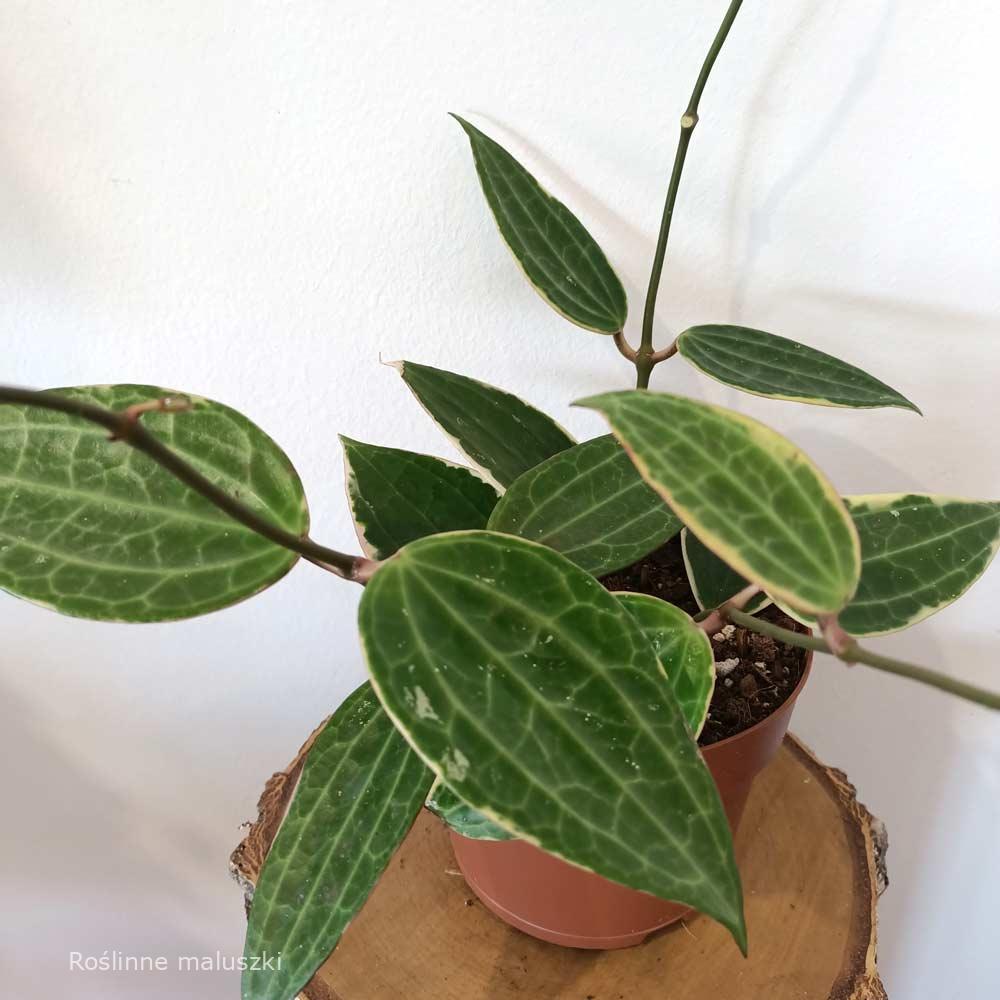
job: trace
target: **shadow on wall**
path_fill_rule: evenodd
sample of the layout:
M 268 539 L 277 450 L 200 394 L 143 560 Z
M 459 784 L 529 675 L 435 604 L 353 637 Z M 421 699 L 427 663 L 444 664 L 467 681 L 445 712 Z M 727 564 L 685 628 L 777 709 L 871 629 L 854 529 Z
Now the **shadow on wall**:
M 762 123 L 766 122 L 768 104 L 782 65 L 788 60 L 806 57 L 806 47 L 792 43 L 804 35 L 820 10 L 819 4 L 807 4 L 782 41 L 776 42 L 772 48 L 774 55 L 761 75 L 764 82 L 753 99 L 744 117 L 744 138 L 735 162 L 740 165 L 730 197 L 727 226 L 729 273 L 737 275 L 730 302 L 730 315 L 738 318 L 742 313 L 755 264 L 771 238 L 771 221 L 781 203 L 820 160 L 834 138 L 843 128 L 851 112 L 868 91 L 876 77 L 880 59 L 888 41 L 899 0 L 885 0 L 878 22 L 871 31 L 857 34 L 866 40 L 862 51 L 849 53 L 850 72 L 845 79 L 840 97 L 815 126 L 812 140 L 803 146 L 788 168 L 770 184 L 767 196 L 751 208 L 747 244 L 740 264 L 733 234 L 741 228 L 737 223 L 751 186 L 754 147 L 761 142 Z
M 178 955 L 213 955 L 223 942 L 203 940 L 194 929 L 199 925 L 198 899 L 164 861 L 164 844 L 195 858 L 206 853 L 181 821 L 150 830 L 148 802 L 131 802 L 101 782 L 52 741 L 28 705 L 7 688 L 0 689 L 0 718 L 2 777 L 7 803 L 0 856 L 0 879 L 5 896 L 0 931 L 5 997 L 36 997 L 41 983 L 48 995 L 71 996 L 79 1000 L 125 1000 L 136 996 L 209 1000 L 239 991 L 234 973 L 177 971 Z M 70 952 L 97 957 L 117 951 L 127 955 L 165 956 L 169 964 L 167 972 L 87 972 L 70 968 Z M 233 904 L 234 942 L 239 943 L 239 906 Z M 212 866 L 221 867 L 212 851 Z
M 781 313 L 804 330 L 817 327 L 842 327 L 846 317 L 850 324 L 850 336 L 861 342 L 889 334 L 908 346 L 904 354 L 897 353 L 878 362 L 879 374 L 891 382 L 895 378 L 921 402 L 920 386 L 933 386 L 933 397 L 947 404 L 939 412 L 924 406 L 925 420 L 916 420 L 911 427 L 912 440 L 924 452 L 933 455 L 936 449 L 952 448 L 956 434 L 971 446 L 970 436 L 981 428 L 969 422 L 978 395 L 984 403 L 995 395 L 989 372 L 983 370 L 983 345 L 1000 342 L 1000 316 L 980 314 L 931 304 L 917 304 L 893 298 L 856 294 L 849 295 L 813 287 L 793 287 L 781 293 Z M 905 370 L 905 382 L 895 373 Z
M 868 451 L 858 442 L 855 416 L 845 414 L 845 436 L 835 434 L 838 410 L 825 411 L 824 432 L 798 430 L 794 413 L 808 414 L 812 407 L 775 402 L 777 426 L 799 443 L 846 492 L 861 493 L 915 489 L 995 498 L 998 486 L 993 462 L 984 462 L 981 414 L 990 411 L 995 391 L 983 366 L 983 345 L 1000 341 L 1000 317 L 933 305 L 920 305 L 888 297 L 846 293 L 813 287 L 796 286 L 774 290 L 755 312 L 767 317 L 764 327 L 843 356 L 900 389 L 923 407 L 924 419 L 897 411 L 868 411 L 871 418 L 892 421 L 892 453 L 898 460 L 898 465 Z M 736 410 L 746 409 L 748 397 L 740 391 L 714 384 L 714 401 Z M 963 487 L 953 481 L 956 469 L 967 473 Z M 759 417 L 769 423 L 768 414 L 757 411 Z
M 988 831 L 997 829 L 1000 771 L 974 730 L 990 722 L 995 747 L 1000 741 L 992 714 L 927 688 L 862 667 L 848 668 L 824 656 L 796 713 L 794 730 L 859 784 L 860 797 L 888 826 L 890 890 L 879 905 L 880 967 L 890 995 L 897 989 L 907 993 L 918 983 L 942 989 L 968 975 L 970 990 L 983 981 L 982 955 L 1000 964 L 986 942 L 993 926 L 993 885 L 979 876 L 978 867 L 995 852 L 995 842 L 986 843 Z M 807 429 L 795 435 L 808 453 L 822 455 L 835 480 L 852 477 L 859 492 L 930 490 L 934 485 L 884 457 L 828 430 Z M 933 618 L 894 638 L 870 640 L 895 655 L 988 683 L 975 669 L 996 651 L 952 623 L 944 643 Z M 962 912 L 972 917 L 964 955 L 950 955 L 946 964 L 930 942 L 935 939 L 935 926 L 943 930 Z M 913 420 L 913 443 L 899 445 L 904 452 L 918 446 L 926 422 Z M 951 908 L 944 897 L 955 897 Z

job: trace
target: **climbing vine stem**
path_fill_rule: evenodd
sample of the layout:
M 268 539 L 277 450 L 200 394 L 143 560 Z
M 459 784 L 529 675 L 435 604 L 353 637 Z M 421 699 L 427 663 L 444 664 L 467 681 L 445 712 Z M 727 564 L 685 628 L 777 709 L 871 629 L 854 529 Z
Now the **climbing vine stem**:
M 653 325 L 656 303 L 677 196 L 689 145 L 698 120 L 699 104 L 710 74 L 742 4 L 742 0 L 732 0 L 705 59 L 680 124 L 680 134 L 669 183 L 650 275 L 643 315 L 640 344 L 637 350 L 629 349 L 633 354 L 632 360 L 636 368 L 636 388 L 647 388 L 651 372 L 655 365 L 676 353 L 675 342 L 657 352 L 653 347 Z

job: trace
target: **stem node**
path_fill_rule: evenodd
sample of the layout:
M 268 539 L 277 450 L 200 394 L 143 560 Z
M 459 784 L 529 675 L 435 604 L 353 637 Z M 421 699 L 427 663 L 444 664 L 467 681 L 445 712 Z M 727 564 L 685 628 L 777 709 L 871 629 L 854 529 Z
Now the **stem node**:
M 112 431 L 109 435 L 109 441 L 128 441 L 134 428 L 145 413 L 152 412 L 183 412 L 191 409 L 191 401 L 185 398 L 164 397 L 130 405 L 120 412 L 119 430 Z

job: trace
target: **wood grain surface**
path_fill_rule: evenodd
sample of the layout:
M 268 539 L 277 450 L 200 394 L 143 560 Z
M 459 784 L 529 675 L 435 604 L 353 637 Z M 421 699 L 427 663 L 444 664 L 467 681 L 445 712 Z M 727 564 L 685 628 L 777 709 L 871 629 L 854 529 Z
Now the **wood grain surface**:
M 885 831 L 858 800 L 845 775 L 818 762 L 801 744 L 789 736 L 775 760 L 756 782 L 736 843 L 746 896 L 751 955 L 745 961 L 725 931 L 706 917 L 696 917 L 656 934 L 639 947 L 615 952 L 578 951 L 542 943 L 504 925 L 477 901 L 457 871 L 446 832 L 434 817 L 423 811 L 367 903 L 302 995 L 311 1000 L 704 1000 L 887 1000 L 876 969 L 876 901 L 884 883 Z M 249 894 L 286 808 L 309 741 L 290 767 L 270 779 L 260 801 L 260 816 L 232 857 L 232 870 Z

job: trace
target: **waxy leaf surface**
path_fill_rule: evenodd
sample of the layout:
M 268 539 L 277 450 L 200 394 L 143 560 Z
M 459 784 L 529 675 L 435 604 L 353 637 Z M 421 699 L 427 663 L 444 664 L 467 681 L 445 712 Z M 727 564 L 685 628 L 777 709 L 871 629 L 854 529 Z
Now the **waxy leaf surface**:
M 502 841 L 513 839 L 513 835 L 494 821 L 490 819 L 467 804 L 446 784 L 439 777 L 432 787 L 425 804 L 428 809 L 436 815 L 454 831 L 470 839 Z
M 575 442 L 554 420 L 517 397 L 490 385 L 464 376 L 407 361 L 399 362 L 397 366 L 405 382 L 425 409 L 460 449 L 491 481 L 502 487 L 508 486 L 520 475 L 551 456 L 572 446 Z
M 643 631 L 622 604 L 593 578 L 555 551 L 515 537 L 488 532 L 464 532 L 424 538 L 405 547 L 376 572 L 362 597 L 358 619 L 372 681 L 384 705 L 428 764 L 473 808 L 547 851 L 625 885 L 688 904 L 718 919 L 745 946 L 740 883 L 733 859 L 730 832 L 714 785 Z
M 293 1000 L 332 951 L 354 915 L 363 905 L 422 806 L 433 777 L 389 719 L 367 682 L 350 695 L 325 725 L 308 752 L 300 780 L 286 816 L 271 847 L 256 886 L 249 916 L 245 953 L 249 967 L 256 956 L 281 956 L 280 968 L 248 968 L 243 977 L 242 1000 Z
M 618 591 L 615 595 L 637 622 L 650 643 L 692 734 L 697 737 L 703 728 L 715 686 L 715 670 L 713 649 L 706 634 L 682 609 L 650 595 Z
M 546 192 L 523 166 L 501 146 L 467 121 L 455 116 L 469 137 L 478 174 L 484 194 L 503 238 L 536 291 L 560 313 L 575 324 L 594 332 L 615 333 L 623 329 L 627 313 L 626 295 L 621 283 L 598 244 L 568 208 Z
M 717 608 L 748 586 L 748 581 L 737 573 L 702 543 L 689 529 L 685 528 L 681 534 L 683 556 L 689 582 L 698 605 L 703 610 Z M 771 603 L 771 599 L 763 593 L 751 599 L 743 608 L 748 614 L 755 614 Z
M 147 457 L 124 443 L 109 441 L 107 431 L 85 420 L 36 407 L 0 405 L 0 588 L 65 614 L 110 621 L 151 622 L 191 617 L 231 605 L 274 583 L 294 565 L 298 556 L 243 527 Z M 286 455 L 265 433 L 236 411 L 213 401 L 190 397 L 194 408 L 186 412 L 144 414 L 143 426 L 212 481 L 282 527 L 298 535 L 308 531 L 308 514 L 301 483 Z M 170 390 L 146 386 L 120 385 L 57 390 L 62 394 L 117 410 L 137 403 L 182 395 Z
M 704 325 L 690 328 L 680 335 L 677 342 L 680 354 L 693 365 L 714 379 L 755 395 L 821 405 L 856 408 L 897 407 L 920 412 L 916 406 L 894 389 L 858 368 L 830 355 L 789 339 L 762 331 L 739 326 L 719 325 Z
M 645 391 L 621 391 L 593 397 L 578 404 L 603 412 L 646 480 L 663 496 L 678 515 L 712 551 L 748 580 L 812 613 L 832 613 L 841 610 L 857 586 L 860 565 L 858 535 L 842 501 L 826 478 L 794 444 L 762 424 L 729 410 L 677 396 Z
M 376 559 L 385 559 L 410 541 L 443 531 L 484 528 L 498 499 L 497 491 L 472 471 L 434 457 L 397 449 L 366 444 L 341 436 L 346 466 L 348 498 L 360 539 L 367 555 Z
M 657 493 L 642 479 L 629 457 L 612 435 L 608 435 L 573 446 L 525 473 L 512 484 L 492 514 L 488 526 L 493 530 L 514 534 L 556 549 L 593 575 L 601 575 L 631 564 L 664 543 L 680 530 L 681 522 Z
M 878 636 L 900 631 L 923 620 L 956 600 L 985 572 L 1000 546 L 1000 503 L 921 494 L 890 494 L 844 497 L 859 532 L 862 556 L 861 577 L 856 593 L 838 619 L 845 630 L 854 636 Z M 790 607 L 790 613 L 811 625 L 810 617 Z

